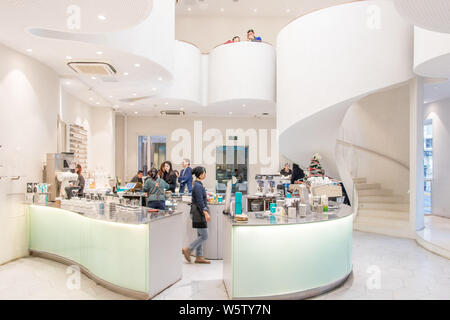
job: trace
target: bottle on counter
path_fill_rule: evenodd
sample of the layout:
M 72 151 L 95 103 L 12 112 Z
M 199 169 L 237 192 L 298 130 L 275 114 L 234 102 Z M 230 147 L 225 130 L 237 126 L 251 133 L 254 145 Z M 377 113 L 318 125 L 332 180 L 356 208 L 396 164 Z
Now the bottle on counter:
M 323 212 L 328 212 L 328 197 L 326 195 L 322 195 L 321 198 L 321 204 L 323 208 Z

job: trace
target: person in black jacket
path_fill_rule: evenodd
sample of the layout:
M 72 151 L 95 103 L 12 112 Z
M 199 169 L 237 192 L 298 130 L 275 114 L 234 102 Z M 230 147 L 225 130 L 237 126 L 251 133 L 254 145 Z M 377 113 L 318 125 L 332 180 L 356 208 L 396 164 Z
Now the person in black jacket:
M 294 163 L 293 166 L 291 181 L 291 185 L 292 184 L 298 183 L 303 180 L 305 176 L 304 171 L 300 168 L 298 164 Z
M 169 161 L 165 161 L 161 166 L 160 172 L 160 176 L 164 181 L 170 185 L 170 186 L 169 190 L 173 193 L 175 193 L 175 191 L 177 184 L 177 177 L 174 171 L 173 170 L 172 163 Z
M 207 224 L 210 220 L 209 210 L 207 202 L 206 190 L 202 183 L 206 176 L 206 169 L 203 167 L 197 167 L 192 170 L 193 174 L 196 178 L 192 191 L 191 218 L 193 222 L 193 228 L 197 229 L 198 238 L 190 244 L 188 248 L 183 248 L 182 252 L 187 261 L 191 264 L 191 252 L 196 251 L 196 256 L 195 263 L 209 264 L 211 262 L 203 257 L 203 242 L 208 239 L 208 233 Z

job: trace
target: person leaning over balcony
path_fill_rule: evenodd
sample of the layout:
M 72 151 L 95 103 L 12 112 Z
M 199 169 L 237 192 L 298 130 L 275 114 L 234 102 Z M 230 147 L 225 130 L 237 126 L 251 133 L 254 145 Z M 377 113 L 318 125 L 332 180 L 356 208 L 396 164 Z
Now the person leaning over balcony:
M 247 39 L 248 41 L 257 42 L 261 42 L 262 40 L 262 38 L 258 36 L 255 36 L 255 33 L 253 29 L 249 29 L 251 30 L 248 30 L 247 35 Z
M 225 44 L 233 43 L 236 42 L 240 42 L 240 38 L 239 36 L 235 36 L 231 39 L 233 40 L 228 40 Z
M 196 178 L 192 192 L 192 200 L 190 213 L 192 221 L 192 227 L 197 229 L 198 238 L 190 244 L 188 248 L 183 248 L 182 252 L 186 260 L 191 264 L 191 252 L 196 250 L 196 256 L 195 263 L 209 264 L 211 262 L 203 257 L 203 244 L 208 238 L 208 233 L 207 224 L 210 220 L 209 210 L 207 200 L 206 190 L 202 183 L 206 176 L 206 169 L 203 167 L 197 167 L 192 170 L 193 174 Z

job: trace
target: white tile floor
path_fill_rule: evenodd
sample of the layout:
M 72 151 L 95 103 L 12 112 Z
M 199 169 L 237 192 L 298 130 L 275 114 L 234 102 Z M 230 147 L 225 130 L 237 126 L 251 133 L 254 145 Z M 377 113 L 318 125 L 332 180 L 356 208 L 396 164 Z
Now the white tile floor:
M 413 240 L 400 239 L 360 232 L 354 232 L 353 254 L 354 272 L 352 277 L 340 288 L 314 299 L 450 299 L 450 260 L 435 255 L 418 246 Z M 68 277 L 66 273 L 67 266 L 55 262 L 39 258 L 28 257 L 0 266 L 0 299 L 129 299 L 114 293 L 97 285 L 91 280 L 82 275 L 81 289 L 69 290 L 66 285 Z M 227 295 L 222 282 L 222 263 L 214 260 L 211 265 L 199 265 L 183 263 L 183 279 L 154 298 L 156 299 L 227 299 Z M 370 281 L 378 271 L 380 275 L 380 288 L 369 289 L 368 282 L 376 286 L 377 282 Z

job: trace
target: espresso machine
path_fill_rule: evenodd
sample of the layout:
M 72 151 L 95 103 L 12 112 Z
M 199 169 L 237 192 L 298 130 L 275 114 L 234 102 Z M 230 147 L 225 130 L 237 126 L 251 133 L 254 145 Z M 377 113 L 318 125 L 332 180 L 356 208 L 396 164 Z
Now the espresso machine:
M 74 157 L 74 153 L 65 152 L 61 153 L 48 153 L 45 171 L 45 182 L 49 184 L 48 191 L 48 201 L 55 201 L 56 198 L 61 195 L 61 190 L 64 191 L 62 187 L 63 183 L 65 185 L 70 182 L 77 180 L 77 175 L 73 173 L 75 166 Z

